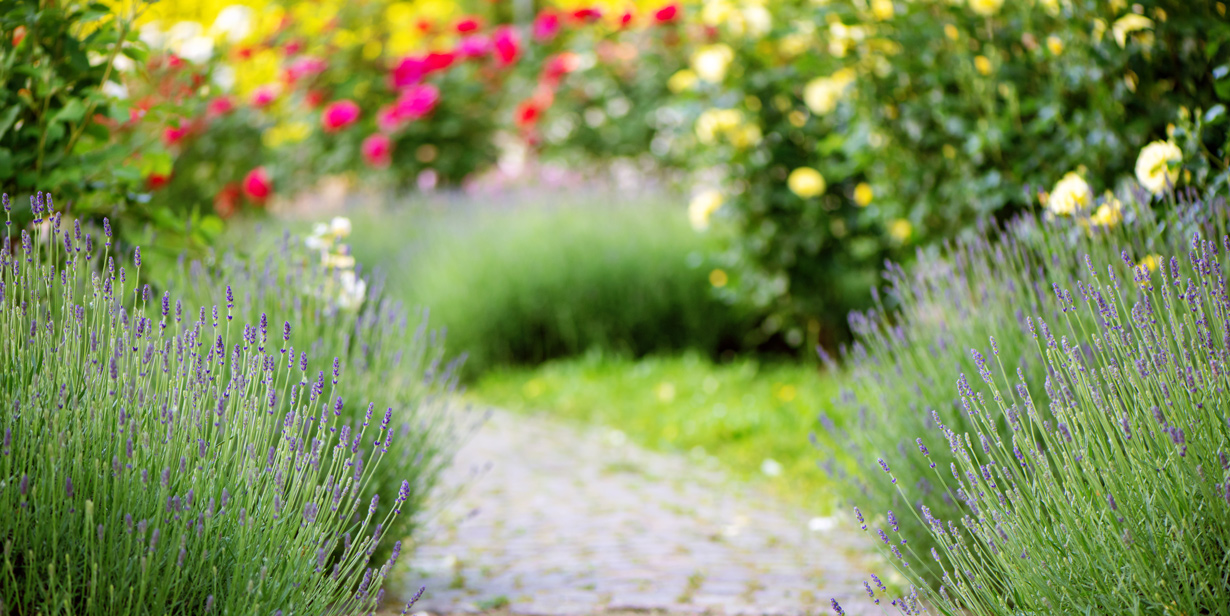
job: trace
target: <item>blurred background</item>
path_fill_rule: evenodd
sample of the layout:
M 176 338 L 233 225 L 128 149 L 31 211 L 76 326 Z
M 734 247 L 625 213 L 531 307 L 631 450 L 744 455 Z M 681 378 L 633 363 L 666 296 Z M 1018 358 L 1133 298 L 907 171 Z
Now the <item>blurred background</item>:
M 851 310 L 892 310 L 895 298 L 876 294 L 886 262 L 911 263 L 1020 214 L 1085 212 L 1082 229 L 1114 227 L 1123 217 L 1113 195 L 1135 190 L 1221 192 L 1227 186 L 1225 102 L 1230 98 L 1230 36 L 1225 3 L 1201 0 L 808 0 L 385 1 L 60 2 L 50 11 L 39 0 L 11 0 L 0 11 L 0 186 L 13 195 L 15 225 L 32 218 L 24 196 L 44 189 L 82 219 L 109 219 L 120 247 L 142 246 L 168 260 L 238 248 L 254 226 L 286 226 L 318 239 L 347 237 L 347 245 L 322 249 L 322 259 L 365 282 L 349 289 L 359 304 L 372 285 L 429 314 L 452 354 L 464 354 L 467 396 L 486 404 L 618 427 L 646 446 L 713 457 L 736 474 L 764 481 L 785 497 L 825 513 L 832 501 L 805 436 L 838 391 L 840 376 L 817 358 L 849 346 Z

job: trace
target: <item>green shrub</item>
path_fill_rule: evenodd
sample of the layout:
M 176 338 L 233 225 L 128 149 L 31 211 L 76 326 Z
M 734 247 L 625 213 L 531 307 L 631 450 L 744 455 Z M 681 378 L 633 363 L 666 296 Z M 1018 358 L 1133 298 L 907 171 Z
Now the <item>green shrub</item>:
M 380 413 L 356 421 L 365 405 L 352 397 L 348 382 L 387 376 L 381 353 L 359 355 L 331 380 L 304 369 L 320 365 L 305 353 L 291 360 L 290 338 L 318 341 L 298 348 L 313 352 L 332 350 L 348 332 L 320 326 L 334 302 L 292 300 L 328 281 L 310 270 L 238 268 L 222 273 L 262 272 L 263 295 L 235 296 L 232 288 L 214 284 L 205 295 L 217 302 L 214 309 L 155 292 L 144 282 L 140 252 L 130 262 L 113 252 L 110 227 L 94 241 L 45 204 L 36 204 L 35 214 L 48 220 L 19 238 L 6 233 L 0 266 L 0 351 L 6 369 L 0 372 L 3 442 L 0 448 L 0 599 L 3 613 L 173 614 L 365 613 L 375 608 L 400 547 L 386 560 L 374 560 L 374 552 L 415 496 L 409 480 L 398 489 L 377 485 L 407 443 L 417 442 Z M 359 325 L 349 339 L 362 349 L 374 333 Z M 393 509 L 378 511 L 377 493 Z
M 1156 283 L 1163 259 L 1185 251 L 1194 233 L 1213 238 L 1226 234 L 1226 199 L 1169 201 L 1170 213 L 1156 214 L 1144 193 L 1126 200 L 1123 225 L 1108 228 L 1075 224 L 1079 219 L 1023 217 L 1006 228 L 953 244 L 940 258 L 921 258 L 909 271 L 893 266 L 886 272 L 893 311 L 882 306 L 850 317 L 856 340 L 844 354 L 851 365 L 848 389 L 833 403 L 839 418 L 856 413 L 859 419 L 840 426 L 821 415 L 826 428 L 817 439 L 830 456 L 824 465 L 841 486 L 844 499 L 860 506 L 872 528 L 884 525 L 887 511 L 896 511 L 894 527 L 910 540 L 908 553 L 926 555 L 930 547 L 948 548 L 947 538 L 930 535 L 922 505 L 937 519 L 977 521 L 979 534 L 1002 520 L 1009 534 L 1033 532 L 1013 511 L 1030 506 L 1045 521 L 1036 533 L 1051 532 L 1049 540 L 1086 550 L 1089 562 L 1120 563 L 1121 554 L 1103 553 L 1053 525 L 1075 526 L 1071 512 L 1045 491 L 1052 489 L 1036 474 L 1020 477 L 1013 447 L 1025 454 L 1031 470 L 1048 458 L 1063 475 L 1056 489 L 1072 488 L 1091 478 L 1087 473 L 1109 473 L 1108 465 L 1066 468 L 1052 439 L 1061 422 L 1074 433 L 1093 434 L 1093 421 L 1118 422 L 1126 412 L 1141 437 L 1128 450 L 1162 430 L 1137 422 L 1138 414 L 1150 415 L 1150 403 L 1134 404 L 1126 389 L 1113 393 L 1098 391 L 1101 416 L 1086 415 L 1089 398 L 1075 399 L 1089 384 L 1073 382 L 1069 368 L 1035 342 L 1035 334 L 1067 351 L 1079 347 L 1086 373 L 1101 380 L 1120 373 L 1124 387 L 1136 366 L 1120 353 L 1120 333 L 1138 342 L 1143 332 L 1127 327 L 1128 315 L 1149 307 L 1161 323 L 1171 304 L 1158 305 L 1159 295 L 1139 289 L 1133 267 L 1145 266 Z M 972 448 L 983 451 L 984 436 L 994 452 L 1013 456 L 997 461 L 996 479 L 1012 498 L 1012 506 L 984 501 L 997 495 L 973 478 L 969 484 L 946 484 L 944 477 L 957 468 L 962 482 L 987 459 L 970 468 Z M 1068 578 L 1059 568 L 1043 572 L 1039 562 L 1006 562 L 1007 570 L 1029 564 L 1052 584 L 1076 587 L 1105 581 L 1106 572 Z M 1171 455 L 1170 449 L 1155 449 L 1115 460 L 1116 473 L 1143 473 Z M 1127 310 L 1118 316 L 1072 308 L 1072 302 L 1096 301 L 1099 293 L 1109 304 Z M 930 557 L 909 560 L 911 574 L 941 578 Z M 1202 411 L 1190 410 L 1183 421 L 1225 422 L 1214 404 Z M 1133 509 L 1152 497 L 1156 486 L 1123 491 L 1120 500 L 1133 499 Z M 1021 553 L 1020 543 L 996 546 L 1004 557 Z M 1036 580 L 1005 578 L 1024 592 Z M 1106 322 L 1124 319 L 1114 334 L 1103 333 Z M 1105 459 L 1091 450 L 1084 454 L 1086 464 Z M 1094 613 L 1119 613 L 1130 611 L 1110 609 L 1105 602 Z M 1103 446 L 1107 432 L 1100 441 L 1085 441 L 1090 449 Z M 1214 466 L 1206 462 L 1207 478 L 1214 479 Z M 881 463 L 891 469 L 892 481 L 881 472 Z M 974 375 L 993 380 L 980 387 Z M 1166 320 L 1170 327 L 1185 328 L 1189 325 Z M 1188 422 L 1172 424 L 1192 432 Z M 1011 380 L 1011 388 L 992 388 Z M 1181 266 L 1190 275 L 1191 261 Z M 987 415 L 992 406 L 1004 409 Z
M 506 364 L 529 363 L 600 349 L 640 355 L 655 351 L 693 349 L 711 355 L 739 343 L 747 320 L 712 293 L 705 241 L 690 230 L 678 208 L 654 198 L 639 205 L 615 197 L 570 197 L 571 202 L 542 207 L 526 206 L 499 211 L 480 205 L 447 217 L 428 233 L 414 220 L 403 223 L 376 218 L 378 225 L 430 236 L 411 247 L 395 268 L 390 284 L 404 287 L 411 303 L 429 307 L 434 325 L 446 329 L 449 349 L 468 353 L 467 366 L 477 370 Z M 467 207 L 455 202 L 448 207 L 461 211 Z
M 696 120 L 692 159 L 716 170 L 727 204 L 719 214 L 737 229 L 728 259 L 744 299 L 772 308 L 787 342 L 798 345 L 809 340 L 839 341 L 848 309 L 865 307 L 865 289 L 874 284 L 883 258 L 907 258 L 912 247 L 955 236 L 993 213 L 1004 220 L 1034 201 L 1033 192 L 1050 187 L 1069 171 L 1080 171 L 1096 193 L 1117 188 L 1133 174 L 1136 157 L 1145 143 L 1167 137 L 1167 125 L 1181 113 L 1222 115 L 1230 95 L 1230 32 L 1223 3 L 1168 0 L 1130 4 L 1089 0 L 1033 2 L 872 1 L 776 2 L 769 15 L 753 3 L 700 13 L 718 35 L 715 40 L 698 39 L 693 53 L 697 96 L 708 108 Z M 1226 172 L 1225 122 L 1204 143 L 1219 173 Z M 808 181 L 817 171 L 825 182 Z M 1199 182 L 1184 175 L 1179 184 Z

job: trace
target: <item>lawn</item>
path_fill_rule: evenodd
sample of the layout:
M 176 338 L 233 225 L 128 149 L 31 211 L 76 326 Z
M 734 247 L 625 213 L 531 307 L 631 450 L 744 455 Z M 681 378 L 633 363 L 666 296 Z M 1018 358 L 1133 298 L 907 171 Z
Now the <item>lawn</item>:
M 738 476 L 765 482 L 787 499 L 824 513 L 831 509 L 833 498 L 807 435 L 816 427 L 816 416 L 839 391 L 836 379 L 811 365 L 786 363 L 759 363 L 748 358 L 719 364 L 697 355 L 655 356 L 637 360 L 596 353 L 577 358 L 553 361 L 536 368 L 503 369 L 485 373 L 468 394 L 477 401 L 521 412 L 545 412 L 565 419 L 619 429 L 635 442 L 653 448 L 715 458 Z

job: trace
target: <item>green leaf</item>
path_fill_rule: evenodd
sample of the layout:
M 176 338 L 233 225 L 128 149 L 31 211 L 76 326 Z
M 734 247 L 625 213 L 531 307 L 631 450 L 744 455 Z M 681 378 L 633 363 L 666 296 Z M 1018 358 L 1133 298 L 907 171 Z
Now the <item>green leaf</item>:
M 11 106 L 0 115 L 0 139 L 2 139 L 7 132 L 12 126 L 15 121 L 17 116 L 21 110 L 21 108 L 15 104 Z
M 84 116 L 86 109 L 84 104 L 79 98 L 73 98 L 62 109 L 53 116 L 52 122 L 64 122 L 75 123 L 80 121 Z

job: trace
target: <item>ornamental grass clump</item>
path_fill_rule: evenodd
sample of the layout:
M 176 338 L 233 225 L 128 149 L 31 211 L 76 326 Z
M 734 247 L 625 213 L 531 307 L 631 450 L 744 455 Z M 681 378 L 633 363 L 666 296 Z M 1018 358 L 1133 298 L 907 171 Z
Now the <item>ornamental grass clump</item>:
M 139 250 L 130 262 L 113 254 L 109 228 L 96 240 L 66 222 L 42 196 L 34 202 L 35 226 L 16 237 L 6 234 L 0 256 L 0 396 L 2 443 L 0 450 L 0 613 L 157 614 L 353 614 L 374 610 L 401 549 L 396 544 L 387 560 L 372 557 L 411 496 L 412 485 L 403 481 L 387 515 L 378 510 L 385 497 L 367 494 L 401 441 L 389 415 L 372 414 L 362 425 L 345 422 L 340 393 L 349 374 L 325 378 L 306 370 L 311 352 L 290 358 L 294 327 L 276 311 L 246 322 L 241 298 L 214 310 L 150 292 L 142 277 Z

